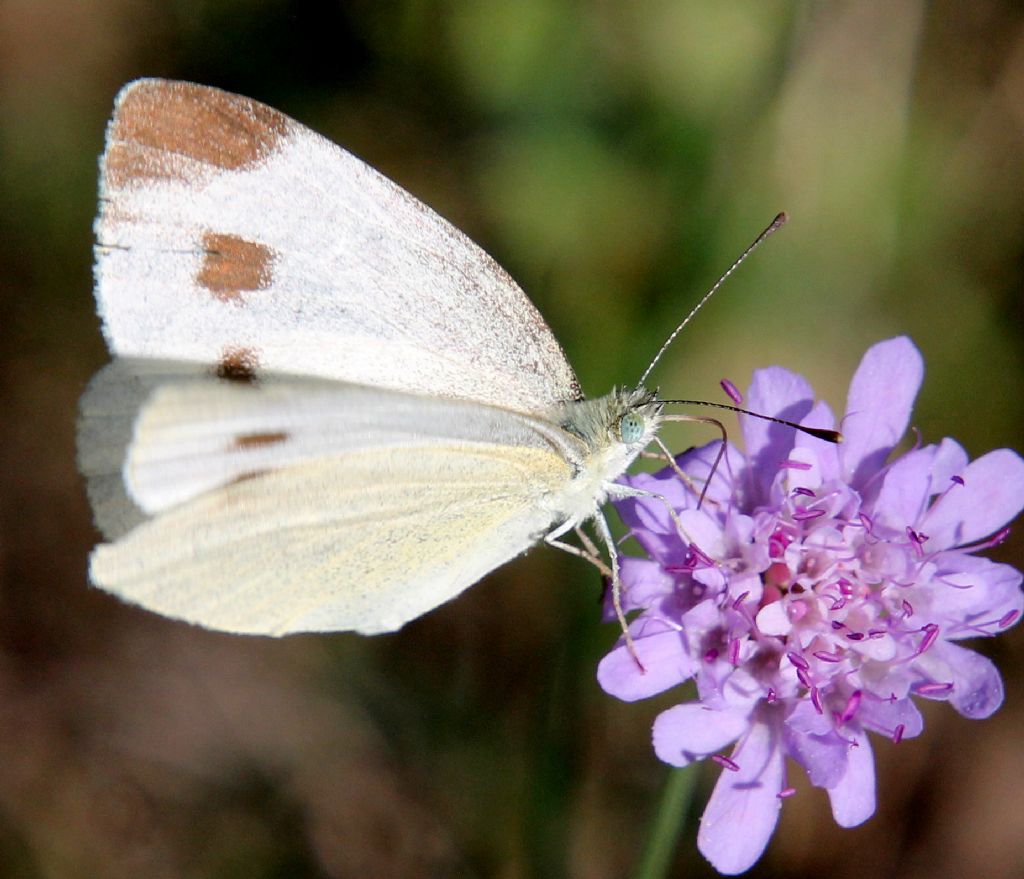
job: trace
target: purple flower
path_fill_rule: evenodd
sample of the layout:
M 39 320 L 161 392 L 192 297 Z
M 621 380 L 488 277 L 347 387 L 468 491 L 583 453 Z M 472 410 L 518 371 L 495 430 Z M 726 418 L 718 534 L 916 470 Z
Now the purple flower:
M 994 635 L 1017 622 L 1024 607 L 1020 571 L 976 555 L 1006 536 L 1002 528 L 1024 507 L 1024 461 L 1008 448 L 991 452 L 974 461 L 950 438 L 888 459 L 905 432 L 924 369 L 920 354 L 907 338 L 878 343 L 865 354 L 850 387 L 841 445 L 835 446 L 776 424 L 745 417 L 741 423 L 746 455 L 729 444 L 699 509 L 695 495 L 708 478 L 720 444 L 715 442 L 677 458 L 687 482 L 672 469 L 629 477 L 627 483 L 661 496 L 621 501 L 617 509 L 648 557 L 622 559 L 623 606 L 640 612 L 629 626 L 641 668 L 622 641 L 599 663 L 598 678 L 605 691 L 624 700 L 640 700 L 694 678 L 698 699 L 671 707 L 655 719 L 652 742 L 659 759 L 679 767 L 710 755 L 724 767 L 701 820 L 697 846 L 720 873 L 737 874 L 754 865 L 774 831 L 782 801 L 792 792 L 785 775 L 786 756 L 803 766 L 813 784 L 826 789 L 836 823 L 849 827 L 865 821 L 875 810 L 875 778 L 869 730 L 898 742 L 922 732 L 922 718 L 912 697 L 946 701 L 967 718 L 986 718 L 1004 699 L 1001 678 L 990 660 L 955 643 L 968 637 Z M 817 427 L 834 428 L 833 415 L 800 376 L 776 367 L 757 371 L 746 400 L 751 409 Z M 728 757 L 717 753 L 735 742 Z

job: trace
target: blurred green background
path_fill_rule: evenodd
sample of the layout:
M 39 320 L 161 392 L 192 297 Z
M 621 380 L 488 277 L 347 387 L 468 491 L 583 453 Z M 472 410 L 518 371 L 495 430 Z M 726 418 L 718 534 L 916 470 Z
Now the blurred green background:
M 746 265 L 681 338 L 654 375 L 666 395 L 719 399 L 722 376 L 744 387 L 754 366 L 780 364 L 801 371 L 840 412 L 850 374 L 868 344 L 905 332 L 923 349 L 929 373 L 913 420 L 927 442 L 954 435 L 973 453 L 1023 444 L 1024 12 L 1018 2 L 880 2 L 515 0 L 329 3 L 311 0 L 2 0 L 0 21 L 0 877 L 625 877 L 635 869 L 666 770 L 650 753 L 649 726 L 661 704 L 617 704 L 596 687 L 594 665 L 618 633 L 598 620 L 596 575 L 584 564 L 541 548 L 396 635 L 247 639 L 202 632 L 127 607 L 85 586 L 85 560 L 96 538 L 73 459 L 75 399 L 106 356 L 92 302 L 90 249 L 97 159 L 115 91 L 140 74 L 185 78 L 243 93 L 278 107 L 365 158 L 468 232 L 512 272 L 545 313 L 590 394 L 636 379 L 668 331 L 780 208 L 792 222 Z M 823 794 L 790 774 L 800 793 L 786 802 L 778 833 L 752 876 L 1019 877 L 1024 869 L 1024 662 L 1021 628 L 983 646 L 1003 667 L 1008 702 L 993 719 L 973 723 L 930 703 L 924 737 L 897 745 L 878 740 L 879 813 L 861 829 L 834 827 Z M 681 842 L 673 875 L 710 875 L 689 833 Z M 996 556 L 1024 568 L 1024 540 L 1015 532 Z M 694 426 L 668 435 L 676 450 L 710 438 Z

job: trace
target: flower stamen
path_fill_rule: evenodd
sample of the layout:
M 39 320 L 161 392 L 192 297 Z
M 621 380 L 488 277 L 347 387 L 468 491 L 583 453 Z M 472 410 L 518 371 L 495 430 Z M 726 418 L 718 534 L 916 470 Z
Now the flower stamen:
M 918 656 L 922 654 L 932 645 L 939 635 L 939 626 L 933 623 L 929 623 L 920 629 L 925 635 L 917 649 L 914 655 Z
M 952 691 L 954 687 L 953 682 L 937 683 L 926 683 L 920 684 L 914 687 L 914 691 L 920 695 L 929 697 L 943 695 Z
M 733 772 L 737 772 L 740 770 L 740 766 L 734 761 L 723 755 L 716 754 L 711 756 L 713 760 L 724 768 Z
M 805 462 L 791 459 L 787 459 L 778 462 L 779 469 L 790 469 L 804 471 L 808 471 L 812 469 L 812 464 Z
M 855 690 L 848 699 L 840 718 L 842 724 L 848 723 L 855 715 L 860 705 L 862 698 L 862 692 L 859 690 Z

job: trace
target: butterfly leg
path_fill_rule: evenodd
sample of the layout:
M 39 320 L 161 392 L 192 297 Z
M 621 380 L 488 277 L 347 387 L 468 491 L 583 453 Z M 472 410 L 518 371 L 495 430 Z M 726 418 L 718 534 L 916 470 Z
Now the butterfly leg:
M 665 460 L 668 465 L 679 479 L 698 497 L 701 493 L 697 488 L 692 478 L 682 470 L 660 437 L 655 436 L 654 441 L 658 446 L 661 451 L 652 456 Z
M 612 572 L 602 559 L 599 552 L 593 543 L 577 526 L 576 531 L 584 545 L 583 549 L 559 539 L 557 534 L 553 532 L 545 537 L 545 542 L 558 549 L 585 560 L 595 566 L 603 576 L 611 578 Z
M 711 425 L 717 428 L 721 434 L 722 441 L 703 488 L 698 492 L 691 478 L 683 472 L 659 437 L 655 437 L 654 440 L 669 459 L 670 465 L 686 485 L 698 495 L 698 509 L 704 502 L 709 485 L 725 455 L 728 441 L 728 433 L 721 421 L 713 418 L 700 416 L 669 415 L 664 417 L 664 421 L 687 422 L 697 422 Z
M 550 545 L 586 560 L 595 565 L 611 582 L 613 608 L 620 625 L 628 651 L 640 669 L 644 670 L 631 635 L 622 605 L 622 590 L 619 572 L 619 554 L 606 519 L 599 509 L 594 516 L 595 527 L 608 552 L 610 568 L 602 562 L 595 545 L 576 527 L 585 549 L 567 543 L 559 538 L 574 526 L 568 521 L 545 536 L 545 541 Z M 690 543 L 695 542 L 687 533 L 674 508 L 663 495 L 619 484 L 614 484 L 609 487 L 609 497 L 615 499 L 643 497 L 653 498 L 663 504 L 680 537 Z
M 645 490 L 619 484 L 613 484 L 609 489 L 609 499 L 644 498 L 650 498 L 658 501 L 664 506 L 677 531 L 680 538 L 690 543 L 694 542 L 679 518 L 675 509 L 664 495 Z
M 621 583 L 619 575 L 619 555 L 603 512 L 598 510 L 593 518 L 599 535 L 606 546 L 611 564 L 610 569 L 601 559 L 597 548 L 589 538 L 576 526 L 566 523 L 553 531 L 544 538 L 548 544 L 591 562 L 611 581 L 612 599 L 613 607 L 622 630 L 628 650 L 639 668 L 643 671 L 643 666 L 639 659 L 621 603 Z M 575 527 L 585 548 L 581 549 L 558 539 L 571 527 Z
M 608 525 L 602 512 L 598 510 L 594 517 L 598 533 L 607 548 L 611 567 L 604 564 L 595 546 L 578 527 L 567 522 L 557 528 L 545 537 L 546 543 L 592 562 L 611 582 L 613 607 L 622 630 L 629 652 L 642 672 L 643 666 L 639 659 L 621 603 L 621 584 L 619 576 L 619 556 Z M 570 527 L 575 527 L 585 545 L 585 549 L 578 548 L 559 539 Z
M 695 496 L 700 497 L 701 492 L 694 480 L 679 467 L 676 461 L 659 437 L 655 437 L 653 441 L 658 444 L 662 451 L 656 452 L 644 451 L 640 453 L 639 457 L 649 460 L 655 460 L 666 464 L 687 487 Z
M 586 532 L 578 525 L 574 529 L 574 530 L 587 552 L 596 557 L 600 556 L 599 551 L 597 547 Z
M 621 627 L 628 651 L 642 673 L 646 670 L 640 660 L 626 620 L 621 601 L 621 582 L 619 574 L 619 554 L 606 519 L 599 509 L 594 516 L 595 526 L 599 535 L 604 543 L 608 552 L 611 565 L 611 579 L 612 601 L 614 610 Z

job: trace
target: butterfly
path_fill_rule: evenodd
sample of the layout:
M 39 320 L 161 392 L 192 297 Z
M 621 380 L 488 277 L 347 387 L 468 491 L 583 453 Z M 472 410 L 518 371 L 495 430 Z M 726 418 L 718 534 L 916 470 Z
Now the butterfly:
M 528 297 L 496 262 L 448 222 L 357 158 L 282 113 L 245 97 L 186 82 L 144 79 L 127 84 L 117 96 L 101 163 L 99 211 L 95 224 L 95 296 L 112 362 L 93 378 L 79 406 L 79 462 L 103 541 L 90 555 L 90 582 L 136 605 L 215 630 L 270 635 L 315 631 L 387 632 L 451 599 L 491 571 L 542 540 L 593 560 L 617 582 L 617 555 L 600 505 L 638 492 L 615 481 L 656 437 L 665 403 L 640 386 L 615 389 L 604 398 L 586 399 L 560 345 Z M 561 538 L 590 519 L 609 551 L 611 566 Z
M 497 262 L 410 194 L 324 137 L 254 100 L 200 85 L 149 79 L 131 82 L 118 94 L 100 165 L 99 213 L 95 223 L 95 294 L 104 335 L 116 360 L 97 374 L 82 398 L 78 453 L 98 527 L 106 540 L 90 555 L 89 576 L 94 585 L 160 614 L 218 630 L 276 635 L 307 631 L 388 632 L 436 607 L 540 540 L 553 542 L 599 512 L 604 499 L 630 491 L 613 483 L 654 436 L 663 406 L 643 388 L 622 389 L 590 402 L 541 314 Z

